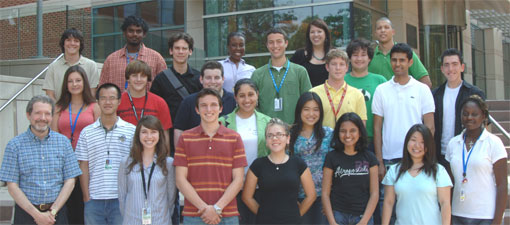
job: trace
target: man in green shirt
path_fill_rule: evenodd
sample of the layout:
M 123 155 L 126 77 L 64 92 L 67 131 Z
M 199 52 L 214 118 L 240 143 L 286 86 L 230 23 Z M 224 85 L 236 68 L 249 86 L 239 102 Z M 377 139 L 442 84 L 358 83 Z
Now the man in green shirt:
M 259 89 L 259 111 L 271 117 L 276 117 L 291 125 L 294 121 L 294 112 L 297 101 L 301 94 L 311 89 L 311 84 L 306 69 L 300 65 L 292 63 L 285 57 L 285 52 L 288 42 L 286 35 L 282 30 L 273 28 L 266 33 L 266 46 L 272 56 L 267 64 L 255 70 L 251 78 L 255 83 Z
M 365 101 L 367 112 L 367 117 L 366 126 L 371 150 L 373 150 L 373 145 L 372 141 L 373 135 L 373 117 L 371 108 L 373 95 L 377 86 L 387 81 L 387 79 L 381 75 L 368 72 L 368 66 L 374 55 L 374 51 L 370 46 L 370 42 L 363 39 L 355 39 L 347 47 L 347 54 L 350 60 L 352 71 L 346 74 L 345 78 L 344 78 L 347 83 L 352 86 L 359 89 L 365 97 Z
M 396 31 L 393 29 L 391 21 L 386 17 L 382 17 L 376 21 L 376 28 L 375 35 L 377 39 L 378 44 L 374 52 L 374 56 L 369 65 L 368 71 L 374 73 L 383 75 L 388 81 L 394 74 L 390 62 L 390 51 L 395 44 L 393 37 Z M 430 88 L 432 85 L 428 72 L 422 63 L 417 55 L 413 52 L 412 59 L 414 63 L 408 70 L 408 74 L 412 76 L 417 80 L 425 84 Z

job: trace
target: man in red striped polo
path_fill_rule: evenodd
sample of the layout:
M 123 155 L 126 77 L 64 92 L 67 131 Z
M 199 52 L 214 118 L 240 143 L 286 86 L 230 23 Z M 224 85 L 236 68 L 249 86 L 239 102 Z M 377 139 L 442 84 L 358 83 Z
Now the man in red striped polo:
M 238 216 L 237 203 L 235 198 L 242 186 L 245 167 L 247 163 L 242 140 L 238 133 L 219 124 L 218 118 L 222 108 L 222 102 L 219 93 L 211 89 L 203 89 L 197 94 L 196 109 L 201 118 L 201 122 L 199 126 L 183 132 L 177 144 L 174 162 L 176 169 L 176 178 L 177 186 L 185 198 L 184 210 L 182 214 L 184 218 L 183 224 L 238 224 Z

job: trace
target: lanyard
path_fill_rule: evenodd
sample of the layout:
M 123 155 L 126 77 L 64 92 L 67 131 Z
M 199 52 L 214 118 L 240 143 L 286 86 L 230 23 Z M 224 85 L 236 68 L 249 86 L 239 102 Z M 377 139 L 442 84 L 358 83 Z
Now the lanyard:
M 127 48 L 126 50 L 126 64 L 127 62 L 126 67 L 130 62 L 130 57 L 127 51 Z M 128 82 L 126 79 L 125 84 L 125 88 L 126 90 L 128 86 Z M 135 55 L 134 59 L 135 61 L 138 57 L 138 53 L 139 55 L 138 51 Z
M 148 195 L 147 194 L 150 189 L 150 183 L 153 172 L 155 167 L 155 163 L 153 162 L 149 175 L 148 180 L 147 187 L 146 189 L 145 180 L 144 170 L 143 167 L 143 163 L 141 164 L 141 168 L 142 167 L 140 171 L 141 171 L 142 180 L 143 184 L 143 188 L 146 201 L 148 197 Z
M 139 121 L 138 115 L 137 114 L 136 109 L 133 102 L 132 98 L 128 90 L 127 93 L 132 107 L 132 109 L 134 113 L 136 120 L 137 121 Z M 146 106 L 148 95 L 148 94 L 146 91 L 144 105 L 141 111 L 140 120 L 143 117 L 145 108 Z
M 72 110 L 71 103 L 69 103 L 69 116 L 71 132 L 71 143 L 73 140 L 74 134 L 75 128 L 76 130 L 77 121 L 81 112 L 83 108 L 84 104 L 81 107 L 75 119 L 74 123 L 73 125 L 72 118 Z
M 273 82 L 275 88 L 278 96 L 281 88 L 282 87 L 287 74 L 290 66 L 290 62 L 291 61 L 287 60 L 287 64 L 285 72 L 280 83 L 279 88 L 276 84 L 275 79 L 271 70 L 271 64 L 269 61 L 268 66 L 269 72 Z
M 472 151 L 473 153 L 474 148 L 478 142 L 478 141 L 481 136 L 483 132 L 483 129 L 482 132 L 475 142 L 470 151 L 468 155 L 467 159 L 465 159 L 465 146 L 466 134 L 464 134 L 463 145 L 462 157 L 463 161 L 463 176 L 465 179 L 466 175 L 467 165 L 469 161 Z
M 336 120 L 338 114 L 343 103 L 344 98 L 346 94 L 346 91 L 348 87 L 346 84 L 338 106 L 337 110 L 335 110 L 335 109 L 332 98 L 331 97 L 327 86 L 325 82 L 324 84 L 325 92 L 326 92 L 330 105 L 334 114 L 335 120 Z

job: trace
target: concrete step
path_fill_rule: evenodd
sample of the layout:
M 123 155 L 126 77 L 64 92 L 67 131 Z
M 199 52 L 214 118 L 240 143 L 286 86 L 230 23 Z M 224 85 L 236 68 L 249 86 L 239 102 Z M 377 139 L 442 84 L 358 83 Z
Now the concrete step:
M 503 134 L 498 132 L 494 132 L 494 134 L 501 139 L 505 147 L 506 146 L 510 146 L 510 140 L 503 135 Z M 494 131 L 494 127 L 493 130 Z
M 510 110 L 510 101 L 508 100 L 487 100 L 486 103 L 488 104 L 489 108 L 490 111 L 495 110 Z
M 490 115 L 499 123 L 506 121 L 510 121 L 510 111 L 508 110 L 490 110 Z
M 498 121 L 498 122 L 503 128 L 504 129 L 508 132 L 510 132 L 510 121 Z M 499 132 L 497 128 L 496 129 L 494 125 L 492 129 L 492 130 L 494 133 L 498 133 Z

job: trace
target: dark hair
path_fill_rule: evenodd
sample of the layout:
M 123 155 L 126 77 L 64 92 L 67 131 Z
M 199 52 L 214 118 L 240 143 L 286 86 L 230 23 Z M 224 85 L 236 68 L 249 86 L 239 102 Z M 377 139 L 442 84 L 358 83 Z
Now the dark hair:
M 408 60 L 411 60 L 413 56 L 413 51 L 409 45 L 405 43 L 396 43 L 392 48 L 390 52 L 390 58 L 395 53 L 405 53 L 407 56 Z
M 124 33 L 126 31 L 129 26 L 133 25 L 142 28 L 144 34 L 146 34 L 147 33 L 149 28 L 146 22 L 141 18 L 137 16 L 133 15 L 131 15 L 124 19 L 124 21 L 121 27 L 121 29 Z
M 234 86 L 234 94 L 236 97 L 242 85 L 247 85 L 254 89 L 256 93 L 260 93 L 259 92 L 258 88 L 254 81 L 249 78 L 244 78 L 237 81 Z
M 82 51 L 84 48 L 84 40 L 82 32 L 74 28 L 70 28 L 70 29 L 65 30 L 61 37 L 59 44 L 61 49 L 62 53 L 65 53 L 65 49 L 64 46 L 65 40 L 67 40 L 69 38 L 75 38 L 79 40 L 80 42 L 80 47 L 79 52 L 81 56 Z
M 363 152 L 368 148 L 367 132 L 362 120 L 355 112 L 349 112 L 342 115 L 336 122 L 331 142 L 330 147 L 336 150 L 336 151 L 343 152 L 345 148 L 344 144 L 341 141 L 339 137 L 340 130 L 341 124 L 348 121 L 353 123 L 358 129 L 360 135 L 358 140 L 355 146 L 355 151 L 359 152 Z
M 306 34 L 305 49 L 307 54 L 305 56 L 306 61 L 308 61 L 311 59 L 313 52 L 313 47 L 312 43 L 310 39 L 310 33 L 311 27 L 312 25 L 319 28 L 323 30 L 325 34 L 325 40 L 323 48 L 325 54 L 328 52 L 331 46 L 331 38 L 329 29 L 327 24 L 321 19 L 316 19 L 312 21 L 311 21 L 307 28 Z
M 104 83 L 97 88 L 95 96 L 97 101 L 98 99 L 99 101 L 99 94 L 101 89 L 104 89 L 115 88 L 117 92 L 117 99 L 120 99 L 121 97 L 121 92 L 120 88 L 116 85 L 112 83 Z
M 290 142 L 289 151 L 291 155 L 294 154 L 294 145 L 299 135 L 303 128 L 303 122 L 301 118 L 301 114 L 305 104 L 310 101 L 315 101 L 319 108 L 320 114 L 319 119 L 314 125 L 313 131 L 315 143 L 314 152 L 318 151 L 322 144 L 325 134 L 322 124 L 323 124 L 324 112 L 321 99 L 316 93 L 312 92 L 304 92 L 299 98 L 296 105 L 295 112 L 295 120 L 290 130 Z
M 152 75 L 151 67 L 145 62 L 141 60 L 133 60 L 126 66 L 125 73 L 125 79 L 128 80 L 131 75 L 141 73 L 149 78 L 147 80 L 149 83 L 152 79 Z
M 367 40 L 362 38 L 358 38 L 350 42 L 346 49 L 349 59 L 351 59 L 352 55 L 355 51 L 362 50 L 366 50 L 368 56 L 371 61 L 373 59 L 374 51 L 372 47 L 371 48 L 371 43 Z
M 267 39 L 270 34 L 279 34 L 283 35 L 285 41 L 289 40 L 288 39 L 287 34 L 282 29 L 278 28 L 272 28 L 266 32 L 266 42 L 267 44 Z
M 474 94 L 463 100 L 460 105 L 461 111 L 462 112 L 465 105 L 470 102 L 474 103 L 479 107 L 483 114 L 485 118 L 485 120 L 488 120 L 489 116 L 489 113 L 488 106 L 485 102 L 479 95 L 475 94 Z M 483 121 L 483 124 L 486 125 L 487 123 L 487 121 Z
M 134 165 L 139 164 L 141 170 L 143 167 L 143 155 L 142 157 L 143 150 L 143 146 L 140 140 L 140 134 L 142 126 L 149 129 L 153 130 L 157 130 L 159 134 L 159 138 L 158 142 L 155 147 L 156 165 L 160 167 L 164 176 L 168 174 L 166 163 L 166 159 L 168 152 L 168 147 L 165 143 L 165 136 L 163 128 L 160 121 L 156 116 L 148 115 L 141 118 L 138 122 L 134 135 L 131 150 L 129 155 L 132 160 L 127 167 L 126 175 L 133 170 Z
M 228 34 L 227 39 L 227 45 L 230 45 L 231 41 L 231 38 L 235 37 L 239 37 L 245 39 L 246 39 L 244 34 L 241 32 L 235 31 L 237 32 L 232 32 Z
M 70 74 L 75 72 L 81 75 L 83 83 L 83 87 L 82 96 L 84 104 L 88 106 L 89 105 L 95 102 L 95 100 L 91 92 L 89 82 L 86 73 L 82 67 L 78 65 L 76 65 L 69 67 L 65 72 L 61 90 L 61 94 L 56 104 L 59 107 L 60 111 L 64 110 L 68 106 L 72 99 L 71 93 L 69 92 L 68 85 L 68 81 Z
M 218 102 L 221 109 L 222 105 L 222 100 L 220 94 L 215 90 L 208 88 L 204 88 L 198 92 L 196 98 L 195 105 L 198 110 L 199 106 L 199 100 L 204 97 L 208 95 L 210 95 L 215 96 L 218 100 Z
M 409 153 L 407 146 L 412 136 L 415 132 L 419 132 L 423 136 L 424 144 L 424 150 L 423 165 L 420 169 L 424 171 L 428 176 L 432 176 L 435 181 L 437 172 L 437 165 L 435 149 L 435 144 L 434 139 L 428 127 L 422 124 L 414 124 L 409 130 L 406 135 L 403 148 L 403 155 L 402 159 L 400 163 L 400 167 L 396 179 L 396 181 L 407 171 L 412 168 L 413 162 Z
M 442 53 L 441 58 L 441 65 L 442 65 L 446 56 L 458 56 L 459 60 L 460 63 L 463 64 L 463 57 L 461 53 L 458 49 L 454 48 L 449 48 Z
M 183 32 L 179 32 L 169 37 L 168 43 L 169 49 L 172 49 L 175 42 L 180 41 L 178 40 L 183 40 L 187 43 L 190 50 L 193 51 L 194 41 L 192 37 L 187 33 Z
M 222 64 L 216 61 L 208 61 L 202 66 L 201 71 L 201 75 L 199 76 L 203 77 L 204 75 L 204 71 L 208 69 L 219 69 L 221 71 L 221 75 L 223 78 L 224 74 L 224 72 Z
M 55 105 L 54 101 L 49 96 L 45 95 L 38 95 L 31 98 L 26 107 L 26 113 L 31 114 L 33 110 L 33 105 L 38 102 L 47 104 L 51 105 L 52 109 L 51 112 L 53 116 L 54 112 Z

